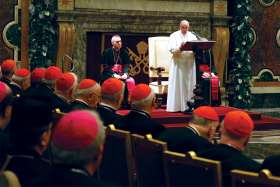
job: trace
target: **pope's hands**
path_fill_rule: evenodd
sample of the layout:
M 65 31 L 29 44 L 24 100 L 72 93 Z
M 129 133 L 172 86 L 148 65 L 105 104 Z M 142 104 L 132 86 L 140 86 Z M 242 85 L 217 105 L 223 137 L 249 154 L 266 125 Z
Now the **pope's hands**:
M 117 74 L 113 74 L 113 77 L 119 79 L 121 79 L 121 76 Z
M 125 80 L 126 78 L 127 80 L 128 76 L 125 72 L 121 77 L 121 79 Z
M 129 77 L 128 76 L 125 72 L 123 75 L 113 74 L 113 77 L 119 79 L 125 80 Z

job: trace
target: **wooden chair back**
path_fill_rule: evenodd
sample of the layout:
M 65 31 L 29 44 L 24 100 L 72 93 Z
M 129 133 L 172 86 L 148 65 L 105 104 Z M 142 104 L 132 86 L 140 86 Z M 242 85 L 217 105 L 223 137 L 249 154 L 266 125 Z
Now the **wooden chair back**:
M 133 153 L 135 161 L 136 174 L 137 178 L 137 182 L 138 186 L 166 186 L 165 179 L 164 181 L 165 176 L 164 171 L 163 152 L 167 150 L 167 144 L 164 142 L 153 139 L 151 135 L 146 135 L 145 137 L 140 135 L 132 134 L 132 141 Z
M 128 186 L 134 186 L 135 176 L 134 166 L 133 161 L 132 155 L 131 140 L 130 132 L 122 130 L 116 129 L 113 125 L 109 125 L 106 129 L 106 142 L 105 140 L 103 159 L 99 169 L 98 174 L 101 180 L 107 181 L 114 182 L 121 185 Z
M 180 186 L 191 187 L 195 186 L 204 187 L 222 187 L 221 167 L 220 162 L 199 157 L 196 156 L 195 152 L 191 151 L 186 154 L 176 153 L 177 152 L 166 151 L 164 154 L 164 158 L 166 166 L 166 176 L 167 182 L 170 187 L 175 186 Z
M 231 171 L 231 179 L 232 187 L 271 187 L 280 186 L 280 177 L 272 176 L 271 172 L 269 170 L 265 169 L 262 170 L 258 173 L 241 170 L 237 170 L 237 169 Z
M 58 122 L 65 114 L 64 112 L 61 112 L 59 108 L 56 108 L 52 113 L 52 122 L 54 126 L 55 126 Z

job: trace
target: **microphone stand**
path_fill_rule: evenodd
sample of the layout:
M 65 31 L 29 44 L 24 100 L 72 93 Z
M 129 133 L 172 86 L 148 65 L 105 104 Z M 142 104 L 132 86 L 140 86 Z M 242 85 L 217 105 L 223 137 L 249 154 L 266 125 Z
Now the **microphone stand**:
M 212 100 L 211 91 L 212 81 L 211 83 L 212 79 L 212 58 L 210 49 L 208 49 L 209 57 L 209 67 L 210 71 L 209 80 L 209 105 L 212 106 Z M 200 36 L 195 32 L 193 31 L 190 32 L 193 33 L 196 37 L 198 40 L 203 41 L 207 41 L 209 40 L 205 38 Z M 204 49 L 202 54 L 203 54 L 202 60 L 204 61 L 205 59 L 204 55 L 205 55 Z
M 210 71 L 209 84 L 209 105 L 212 106 L 212 97 L 211 92 L 212 86 L 211 88 L 212 84 L 212 58 L 210 49 L 208 50 L 209 56 L 209 67 Z

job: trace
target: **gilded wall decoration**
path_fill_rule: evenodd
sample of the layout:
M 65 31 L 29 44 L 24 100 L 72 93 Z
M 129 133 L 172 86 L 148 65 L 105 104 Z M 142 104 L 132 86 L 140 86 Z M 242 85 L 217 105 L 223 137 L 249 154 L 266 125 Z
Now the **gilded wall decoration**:
M 274 4 L 275 2 L 275 0 L 259 0 L 259 1 L 262 5 L 268 7 L 266 6 L 270 6 Z
M 136 46 L 138 54 L 134 53 L 131 49 L 127 47 L 128 53 L 130 58 L 134 63 L 130 65 L 129 69 L 130 75 L 130 76 L 134 76 L 138 75 L 142 72 L 147 75 L 149 74 L 148 57 L 148 53 L 147 55 L 148 49 L 148 45 L 146 42 L 142 41 L 140 41 Z
M 17 5 L 14 8 L 14 20 L 5 25 L 4 29 L 2 34 L 3 40 L 5 44 L 6 45 L 13 50 L 14 54 L 14 59 L 17 60 L 19 59 L 19 54 L 21 43 L 20 45 L 21 39 L 21 27 L 20 23 L 21 7 L 21 1 L 19 0 L 18 1 Z
M 250 48 L 251 48 L 255 45 L 257 36 L 256 33 L 256 32 L 252 26 L 250 29 L 250 36 L 249 34 L 250 38 Z
M 280 29 L 279 29 L 276 35 L 276 41 L 279 48 L 280 46 Z
M 252 20 L 251 24 L 255 31 L 256 35 L 256 41 L 254 45 L 251 49 L 250 53 L 252 61 L 252 75 L 257 76 L 260 71 L 264 69 L 269 69 L 273 72 L 275 76 L 280 76 L 280 66 L 279 59 L 280 61 L 279 44 L 279 33 L 277 37 L 277 34 L 280 28 L 280 1 L 276 1 L 272 6 L 266 7 L 262 6 L 259 1 L 252 1 L 252 12 L 251 14 Z
M 257 75 L 258 76 L 253 76 L 252 78 L 253 82 L 259 82 L 264 81 L 262 82 L 280 81 L 280 77 L 275 75 L 274 75 L 273 71 L 272 71 L 269 69 L 265 68 L 260 71 L 259 72 Z
M 74 0 L 58 0 L 58 9 L 61 10 L 74 10 Z

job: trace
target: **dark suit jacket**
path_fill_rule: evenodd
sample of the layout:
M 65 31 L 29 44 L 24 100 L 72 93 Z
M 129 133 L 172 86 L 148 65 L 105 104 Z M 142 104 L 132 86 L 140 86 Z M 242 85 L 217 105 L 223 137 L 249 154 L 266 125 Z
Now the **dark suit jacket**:
M 52 109 L 54 109 L 58 108 L 63 112 L 69 112 L 70 108 L 70 104 L 67 101 L 67 100 L 57 95 L 53 92 L 52 88 L 48 87 L 45 83 L 37 83 L 39 84 L 34 84 L 29 87 L 25 92 L 24 90 L 24 95 L 35 97 L 42 97 L 46 98 L 50 101 L 52 105 Z
M 18 148 L 15 152 L 14 149 L 10 154 L 13 156 L 8 165 L 6 169 L 12 171 L 17 175 L 22 186 L 29 186 L 35 177 L 43 175 L 48 172 L 50 168 L 50 164 L 46 161 L 42 160 L 39 154 L 32 150 L 18 150 Z
M 224 144 L 218 144 L 207 150 L 199 153 L 199 156 L 215 160 L 221 161 L 224 187 L 226 187 L 230 186 L 231 181 L 230 180 L 230 171 L 233 169 L 238 169 L 255 172 L 258 172 L 260 168 L 260 164 L 245 155 L 239 150 L 236 149 L 231 146 Z
M 0 166 L 2 166 L 6 159 L 8 151 L 9 139 L 8 133 L 6 133 L 2 130 L 0 130 Z
M 70 103 L 64 98 L 58 95 L 54 94 L 53 97 L 52 103 L 54 108 L 59 108 L 60 110 L 61 111 L 65 113 L 69 112 L 70 110 Z
M 261 169 L 269 169 L 273 175 L 280 176 L 280 155 L 273 155 L 268 157 L 266 157 L 261 166 Z
M 30 87 L 24 91 L 24 95 L 31 96 L 46 96 L 51 98 L 53 94 L 53 90 L 44 83 L 32 83 Z
M 120 115 L 116 113 L 116 110 L 110 107 L 102 105 L 101 103 L 100 105 L 96 107 L 98 108 L 96 110 L 100 117 L 103 122 L 104 125 L 107 126 L 111 124 L 114 124 L 116 120 L 117 119 L 121 116 Z
M 13 82 L 10 82 L 8 85 L 11 89 L 14 97 L 19 96 L 21 96 L 23 92 L 23 89 L 18 85 Z
M 71 111 L 76 110 L 80 110 L 84 109 L 89 110 L 91 109 L 86 103 L 76 99 L 71 102 L 70 103 L 70 109 Z
M 167 142 L 169 150 L 178 152 L 185 153 L 189 151 L 194 151 L 196 152 L 210 148 L 212 145 L 208 140 L 198 135 L 196 131 L 191 127 L 181 127 L 179 128 L 168 128 L 157 138 L 160 140 Z
M 140 134 L 141 135 L 152 134 L 154 138 L 155 137 L 156 137 L 165 130 L 165 127 L 152 119 L 151 118 L 149 114 L 143 111 L 135 110 L 131 110 L 128 114 L 118 119 L 115 123 L 116 128 L 117 128 L 129 131 L 132 133 Z
M 114 73 L 112 70 L 113 65 L 115 64 L 114 59 L 113 48 L 108 48 L 103 52 L 101 60 L 101 64 L 103 65 L 103 71 L 101 79 L 101 83 L 108 78 L 111 77 Z M 132 63 L 131 60 L 130 60 L 127 52 L 126 49 L 122 48 L 121 47 L 119 56 L 120 60 L 120 64 L 124 65 L 123 66 L 123 70 L 125 74 L 126 73 L 128 72 L 128 65 Z
M 89 186 L 87 187 L 104 186 L 111 186 L 109 185 L 98 181 L 91 176 L 90 176 L 86 170 L 76 167 L 74 167 L 66 165 L 58 164 L 54 164 L 51 169 L 49 173 L 47 175 L 39 177 L 34 179 L 32 184 L 29 186 L 34 187 L 69 187 L 82 187 Z
M 7 85 L 12 81 L 10 80 L 5 77 L 1 77 L 0 80 L 2 82 L 6 83 Z

